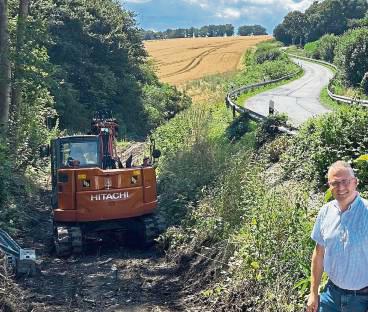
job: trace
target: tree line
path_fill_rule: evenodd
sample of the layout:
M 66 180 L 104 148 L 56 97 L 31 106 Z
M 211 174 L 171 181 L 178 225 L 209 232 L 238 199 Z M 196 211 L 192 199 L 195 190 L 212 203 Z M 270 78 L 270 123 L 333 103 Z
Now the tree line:
M 303 13 L 299 11 L 291 11 L 284 17 L 283 22 L 276 26 L 273 32 L 275 38 L 285 44 L 297 44 L 302 45 L 317 40 L 325 34 L 332 34 L 339 35 L 351 28 L 355 28 L 368 25 L 367 18 L 368 2 L 365 0 L 326 0 L 322 2 L 314 1 L 310 7 Z
M 368 2 L 364 0 L 326 0 L 322 2 L 315 1 L 304 13 L 297 11 L 293 11 L 287 14 L 282 23 L 277 26 L 274 30 L 274 37 L 285 44 L 297 44 L 303 47 L 309 57 L 323 60 L 335 64 L 339 69 L 337 77 L 333 82 L 347 88 L 353 87 L 357 93 L 368 95 Z
M 143 39 L 146 40 L 169 39 L 178 38 L 205 37 L 214 37 L 233 36 L 235 32 L 234 31 L 234 26 L 231 24 L 226 24 L 222 25 L 208 25 L 197 28 L 194 27 L 186 28 L 168 29 L 164 31 L 141 30 Z M 245 25 L 239 27 L 237 32 L 239 36 L 260 35 L 266 35 L 267 33 L 266 29 L 260 25 Z
M 152 129 L 190 105 L 190 99 L 175 88 L 159 82 L 148 60 L 142 41 L 140 30 L 137 26 L 132 13 L 123 9 L 116 0 L 0 0 L 0 111 L 1 137 L 12 150 L 19 168 L 35 159 L 38 146 L 50 136 L 49 126 L 68 132 L 80 131 L 84 133 L 89 129 L 90 121 L 94 111 L 100 109 L 111 109 L 119 122 L 122 135 L 144 136 Z

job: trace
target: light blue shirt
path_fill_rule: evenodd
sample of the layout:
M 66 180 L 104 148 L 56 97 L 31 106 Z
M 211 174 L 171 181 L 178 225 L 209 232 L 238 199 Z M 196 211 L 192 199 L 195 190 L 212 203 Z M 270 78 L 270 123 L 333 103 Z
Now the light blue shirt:
M 330 280 L 339 287 L 344 289 L 357 290 L 368 286 L 368 201 L 362 198 L 358 195 L 350 206 L 345 212 L 341 213 L 340 209 L 336 200 L 329 202 L 321 208 L 312 232 L 311 237 L 314 241 L 325 248 L 324 263 L 324 270 L 328 275 Z

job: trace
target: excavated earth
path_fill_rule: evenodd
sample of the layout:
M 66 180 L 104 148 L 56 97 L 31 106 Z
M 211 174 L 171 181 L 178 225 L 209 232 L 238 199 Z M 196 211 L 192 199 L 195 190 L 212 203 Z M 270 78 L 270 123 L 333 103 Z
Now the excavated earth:
M 88 246 L 82 255 L 65 258 L 58 258 L 53 252 L 50 238 L 52 233 L 51 228 L 50 208 L 46 203 L 50 192 L 44 191 L 41 200 L 34 202 L 35 207 L 30 228 L 25 229 L 23 238 L 18 239 L 22 246 L 35 248 L 38 258 L 38 273 L 34 276 L 27 276 L 19 277 L 16 281 L 21 290 L 27 311 L 102 311 L 106 312 L 121 311 L 204 311 L 193 292 L 193 282 L 196 278 L 195 274 L 189 273 L 190 259 L 186 257 L 180 257 L 178 261 L 170 260 L 158 247 L 154 246 L 148 249 L 136 249 L 110 241 L 92 244 Z
M 106 312 L 121 311 L 166 311 L 206 311 L 198 295 L 201 288 L 199 284 L 197 268 L 191 256 L 180 256 L 168 257 L 164 251 L 155 246 L 148 249 L 136 249 L 122 245 L 112 238 L 103 242 L 96 242 L 88 245 L 83 254 L 66 258 L 58 258 L 53 251 L 52 242 L 52 224 L 50 200 L 50 189 L 42 188 L 40 193 L 27 200 L 28 204 L 24 207 L 27 218 L 27 225 L 19 233 L 16 238 L 22 247 L 36 249 L 38 261 L 38 273 L 34 276 L 24 276 L 16 278 L 16 283 L 22 295 L 18 302 L 13 302 L 12 306 L 17 308 L 8 311 L 51 311 L 55 312 L 68 311 L 102 311 Z

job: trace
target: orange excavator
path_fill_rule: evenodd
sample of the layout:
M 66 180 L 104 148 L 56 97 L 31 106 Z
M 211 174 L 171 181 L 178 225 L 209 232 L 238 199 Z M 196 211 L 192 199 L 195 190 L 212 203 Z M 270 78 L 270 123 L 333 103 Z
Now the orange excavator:
M 132 165 L 132 157 L 130 156 L 124 166 L 116 153 L 116 141 L 118 125 L 111 112 L 103 111 L 96 112 L 92 121 L 90 134 L 60 137 L 52 140 L 50 147 L 51 160 L 54 243 L 57 255 L 64 256 L 82 252 L 84 244 L 89 238 L 103 236 L 103 234 L 111 231 L 118 233 L 131 243 L 150 245 L 163 229 L 163 225 L 155 211 L 157 205 L 156 182 L 155 170 L 152 164 L 160 155 L 159 151 L 155 149 L 153 143 L 150 149 L 150 157 L 145 159 L 142 165 L 136 166 Z

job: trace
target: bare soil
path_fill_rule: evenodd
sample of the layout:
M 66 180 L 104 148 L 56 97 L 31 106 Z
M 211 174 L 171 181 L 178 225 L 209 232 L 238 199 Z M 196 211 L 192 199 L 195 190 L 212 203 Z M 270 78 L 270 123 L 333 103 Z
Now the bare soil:
M 18 277 L 15 282 L 1 274 L 0 278 L 0 311 L 31 311 L 36 312 L 47 311 L 58 312 L 101 311 L 108 312 L 119 311 L 160 312 L 183 311 L 205 311 L 198 300 L 193 286 L 196 279 L 196 272 L 188 270 L 192 257 L 186 257 L 168 258 L 163 251 L 156 246 L 146 249 L 137 249 L 119 244 L 113 237 L 102 242 L 89 244 L 82 255 L 65 258 L 59 258 L 54 254 L 52 246 L 52 225 L 50 201 L 50 190 L 44 189 L 39 192 L 38 196 L 36 192 L 24 208 L 27 215 L 25 228 L 21 230 L 16 238 L 22 247 L 36 249 L 39 273 L 34 276 L 28 276 Z M 132 147 L 140 149 L 142 145 L 138 144 Z M 6 296 L 9 292 L 14 293 L 12 297 Z

